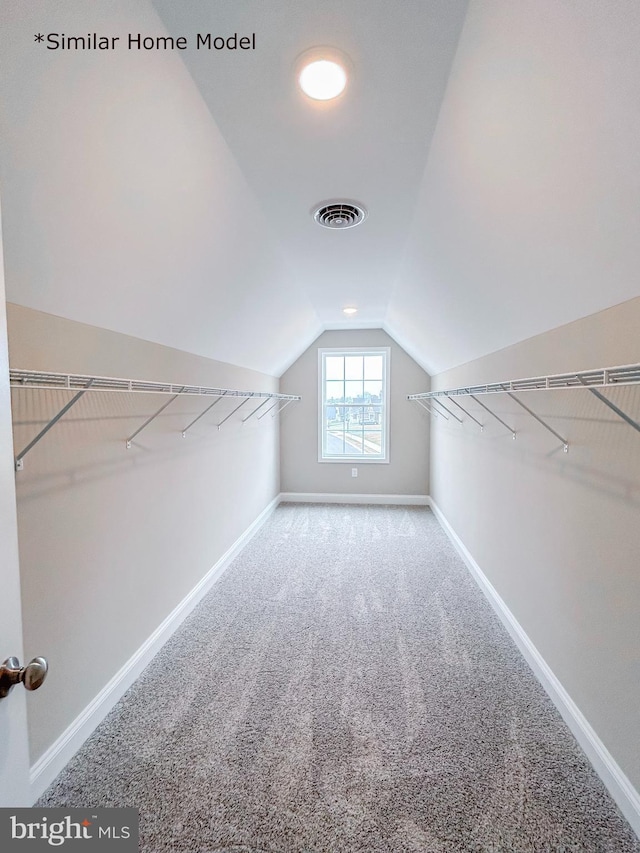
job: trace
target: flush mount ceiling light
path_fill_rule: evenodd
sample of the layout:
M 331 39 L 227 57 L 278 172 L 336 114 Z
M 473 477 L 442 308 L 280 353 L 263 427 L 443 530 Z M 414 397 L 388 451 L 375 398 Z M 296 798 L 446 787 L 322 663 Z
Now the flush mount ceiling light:
M 295 67 L 296 78 L 301 89 L 309 98 L 318 101 L 328 101 L 338 97 L 345 89 L 350 68 L 349 60 L 341 51 L 330 47 L 316 47 L 306 51 L 296 60 Z
M 347 78 L 344 68 L 332 60 L 319 59 L 310 63 L 303 68 L 299 76 L 299 84 L 304 93 L 314 100 L 330 100 L 341 94 L 346 86 Z
M 358 309 L 354 307 L 344 307 L 342 310 L 345 315 L 352 315 L 356 313 Z
M 364 207 L 352 201 L 338 200 L 325 202 L 314 209 L 313 216 L 316 222 L 323 227 L 336 230 L 351 228 L 360 224 L 367 218 L 367 212 Z

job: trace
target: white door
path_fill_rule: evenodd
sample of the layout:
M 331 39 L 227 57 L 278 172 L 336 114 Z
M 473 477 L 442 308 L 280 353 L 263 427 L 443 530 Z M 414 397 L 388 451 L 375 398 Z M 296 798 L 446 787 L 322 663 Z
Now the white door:
M 17 657 L 23 666 L 20 587 L 15 489 L 8 362 L 2 233 L 0 220 L 0 665 L 7 657 Z M 26 714 L 26 694 L 22 685 L 16 685 L 6 698 L 0 699 L 0 807 L 30 806 L 28 740 Z

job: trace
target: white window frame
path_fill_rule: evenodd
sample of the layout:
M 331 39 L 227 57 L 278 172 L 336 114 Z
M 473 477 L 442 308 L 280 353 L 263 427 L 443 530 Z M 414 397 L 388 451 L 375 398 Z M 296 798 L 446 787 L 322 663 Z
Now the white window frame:
M 391 351 L 390 347 L 352 347 L 348 348 L 318 348 L 318 355 L 318 456 L 319 463 L 355 464 L 388 464 L 390 460 L 390 373 Z M 383 420 L 383 437 L 384 453 L 377 457 L 355 454 L 351 456 L 344 455 L 336 456 L 324 455 L 324 443 L 325 403 L 324 399 L 325 377 L 325 355 L 337 356 L 370 355 L 379 355 L 383 356 L 382 394 L 384 415 Z

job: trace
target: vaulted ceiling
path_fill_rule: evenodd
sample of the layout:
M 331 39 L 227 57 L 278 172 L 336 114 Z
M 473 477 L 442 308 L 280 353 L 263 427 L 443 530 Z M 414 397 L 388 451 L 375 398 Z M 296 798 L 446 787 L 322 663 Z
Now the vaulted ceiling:
M 640 7 L 635 0 L 538 0 L 531 4 L 502 0 L 322 0 L 117 0 L 89 5 L 83 0 L 28 0 L 2 7 L 3 86 L 2 209 L 8 299 L 17 303 L 279 376 L 324 328 L 383 327 L 430 372 L 438 372 L 640 294 L 640 109 Z M 295 85 L 294 65 L 300 53 L 319 44 L 339 48 L 352 66 L 346 92 L 324 105 L 306 98 Z M 322 230 L 310 216 L 315 204 L 331 198 L 357 199 L 370 211 L 363 225 L 344 231 Z M 50 50 L 34 41 L 35 32 L 120 36 L 117 50 Z M 196 50 L 196 33 L 256 35 L 256 51 Z M 127 34 L 186 36 L 186 51 L 127 50 Z M 359 307 L 352 320 L 341 312 L 346 304 Z

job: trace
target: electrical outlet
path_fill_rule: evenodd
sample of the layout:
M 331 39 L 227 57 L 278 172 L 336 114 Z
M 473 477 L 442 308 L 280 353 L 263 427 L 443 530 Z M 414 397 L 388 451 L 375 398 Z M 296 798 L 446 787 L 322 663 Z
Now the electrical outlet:
M 357 467 L 353 467 L 352 470 L 352 477 L 357 478 L 358 474 L 358 469 Z

